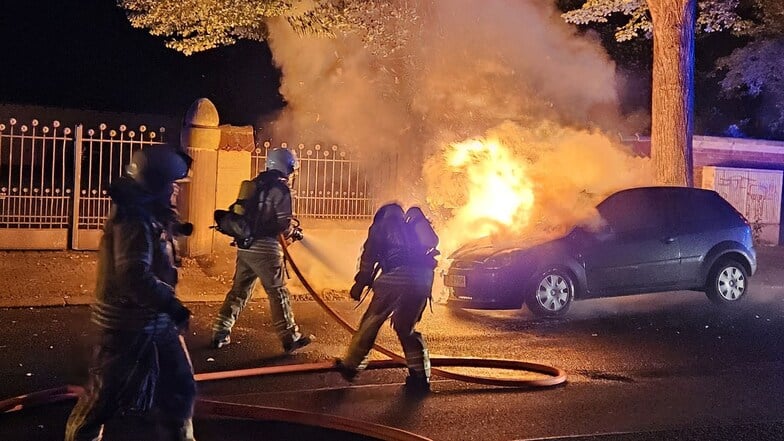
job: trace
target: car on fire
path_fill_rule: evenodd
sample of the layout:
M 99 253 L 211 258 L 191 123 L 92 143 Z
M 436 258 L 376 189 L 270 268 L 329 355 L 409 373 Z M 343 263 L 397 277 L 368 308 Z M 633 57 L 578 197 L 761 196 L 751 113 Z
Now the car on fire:
M 444 276 L 444 284 L 451 291 L 447 302 L 454 306 L 473 309 L 519 309 L 524 304 L 537 316 L 562 316 L 576 300 L 656 292 L 687 290 L 703 291 L 711 301 L 722 306 L 736 304 L 746 295 L 749 277 L 754 274 L 757 265 L 751 227 L 747 220 L 716 192 L 702 189 L 678 187 L 643 187 L 623 190 L 609 196 L 596 207 L 603 221 L 598 228 L 576 227 L 563 237 L 538 244 L 494 244 L 485 239 L 464 245 L 450 256 L 452 262 Z

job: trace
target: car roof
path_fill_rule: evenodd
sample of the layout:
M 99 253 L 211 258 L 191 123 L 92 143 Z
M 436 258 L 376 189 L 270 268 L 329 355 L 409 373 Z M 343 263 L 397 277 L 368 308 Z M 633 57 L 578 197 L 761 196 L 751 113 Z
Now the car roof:
M 644 187 L 639 187 L 624 189 L 610 195 L 607 199 L 624 194 L 665 194 L 672 195 L 693 193 L 694 194 L 717 194 L 714 190 L 691 187 L 669 186 L 648 186 Z
M 626 192 L 659 192 L 663 191 L 674 192 L 707 192 L 709 193 L 714 191 L 710 189 L 706 189 L 695 187 L 673 186 L 647 186 L 643 187 L 637 187 L 625 189 L 619 191 L 614 194 Z

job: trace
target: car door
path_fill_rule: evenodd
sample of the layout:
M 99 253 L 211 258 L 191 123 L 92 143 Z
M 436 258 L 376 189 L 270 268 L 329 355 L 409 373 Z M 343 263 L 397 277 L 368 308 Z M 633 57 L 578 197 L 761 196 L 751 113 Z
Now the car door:
M 618 295 L 661 290 L 676 284 L 680 277 L 680 251 L 677 237 L 672 229 L 672 207 L 666 197 L 659 197 L 653 189 L 635 189 L 618 193 L 598 206 L 598 211 L 607 224 L 604 230 L 594 234 L 594 239 L 586 249 L 583 256 L 588 287 L 593 296 Z

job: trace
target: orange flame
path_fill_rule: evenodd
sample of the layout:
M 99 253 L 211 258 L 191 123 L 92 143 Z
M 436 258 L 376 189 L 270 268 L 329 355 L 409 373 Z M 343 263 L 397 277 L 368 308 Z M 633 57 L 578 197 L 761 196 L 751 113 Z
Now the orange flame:
M 533 185 L 527 173 L 527 165 L 516 158 L 509 149 L 496 139 L 483 139 L 479 138 L 451 144 L 445 153 L 446 163 L 453 173 L 464 174 L 467 179 L 463 204 L 455 213 L 457 219 L 460 224 L 472 228 L 470 236 L 479 237 L 490 235 L 503 231 L 520 231 L 528 225 L 534 203 L 534 194 Z
M 443 145 L 438 153 L 429 158 L 422 167 L 427 194 L 427 202 L 437 215 L 436 229 L 441 239 L 441 252 L 446 256 L 464 244 L 480 238 L 489 238 L 489 243 L 529 245 L 558 237 L 577 224 L 592 225 L 601 223 L 594 206 L 611 193 L 620 189 L 651 184 L 653 180 L 648 158 L 635 157 L 630 151 L 603 133 L 566 127 L 551 122 L 525 127 L 512 122 L 505 122 L 485 132 L 485 136 Z

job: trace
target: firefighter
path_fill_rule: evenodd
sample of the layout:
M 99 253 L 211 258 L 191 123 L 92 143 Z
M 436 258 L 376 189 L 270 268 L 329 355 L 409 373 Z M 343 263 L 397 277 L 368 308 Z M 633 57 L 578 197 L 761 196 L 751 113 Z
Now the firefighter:
M 110 189 L 112 207 L 100 242 L 96 300 L 92 307 L 92 321 L 100 328 L 100 339 L 94 350 L 87 387 L 70 414 L 66 428 L 65 441 L 101 440 L 104 423 L 119 412 L 149 414 L 152 410 L 157 423 L 161 440 L 194 440 L 192 418 L 196 389 L 191 362 L 182 334 L 187 329 L 191 313 L 176 297 L 175 292 L 178 276 L 174 263 L 172 230 L 178 220 L 171 199 L 176 181 L 187 176 L 191 159 L 171 146 L 154 146 L 135 152 L 124 176 L 114 182 Z
M 293 152 L 284 148 L 276 148 L 269 151 L 266 160 L 266 170 L 254 179 L 260 191 L 253 198 L 258 207 L 250 224 L 254 226 L 253 239 L 249 246 L 237 249 L 236 265 L 232 286 L 226 297 L 213 326 L 212 346 L 217 349 L 229 344 L 231 330 L 243 309 L 251 297 L 255 282 L 259 278 L 268 297 L 273 324 L 280 339 L 285 352 L 290 353 L 311 343 L 310 337 L 301 333 L 295 321 L 289 294 L 284 277 L 283 251 L 278 239 L 281 234 L 289 240 L 297 240 L 302 238 L 300 229 L 293 223 L 292 202 L 288 181 L 297 166 L 297 159 Z
M 430 391 L 430 362 L 427 347 L 421 334 L 415 330 L 416 324 L 421 320 L 422 314 L 431 295 L 435 266 L 434 251 L 437 244 L 437 237 L 428 223 L 427 228 L 435 239 L 435 243 L 430 239 L 430 250 L 425 249 L 427 240 L 422 240 L 413 228 L 415 224 L 421 221 L 416 210 L 411 213 L 416 221 L 408 224 L 402 208 L 399 204 L 388 204 L 380 208 L 375 215 L 362 251 L 358 271 L 349 293 L 353 299 L 359 301 L 364 290 L 372 285 L 373 297 L 343 358 L 336 360 L 336 368 L 346 380 L 352 381 L 367 364 L 367 357 L 376 339 L 380 327 L 391 315 L 392 325 L 401 343 L 409 371 L 406 381 L 406 390 L 417 393 Z

